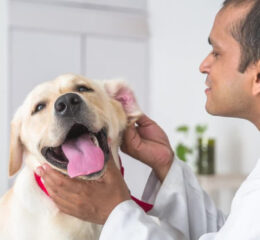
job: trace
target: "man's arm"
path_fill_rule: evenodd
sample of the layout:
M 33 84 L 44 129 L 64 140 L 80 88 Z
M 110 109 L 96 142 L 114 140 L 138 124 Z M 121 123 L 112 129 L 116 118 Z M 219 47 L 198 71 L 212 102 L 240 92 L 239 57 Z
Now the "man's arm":
M 145 191 L 145 200 L 152 199 L 151 196 L 155 191 L 156 194 L 153 209 L 147 214 L 132 202 L 128 201 L 120 204 L 113 210 L 105 224 L 101 235 L 103 240 L 110 240 L 114 235 L 114 239 L 138 239 L 142 240 L 155 239 L 173 239 L 183 240 L 181 239 L 198 240 L 204 234 L 210 232 L 217 232 L 224 223 L 226 219 L 221 212 L 217 210 L 213 202 L 201 188 L 195 176 L 190 168 L 184 162 L 175 159 L 163 183 L 159 181 L 154 173 L 152 173 Z M 135 228 L 139 229 L 140 236 L 131 233 Z M 204 236 L 204 239 L 213 240 L 213 234 Z M 157 188 L 159 184 L 159 190 Z

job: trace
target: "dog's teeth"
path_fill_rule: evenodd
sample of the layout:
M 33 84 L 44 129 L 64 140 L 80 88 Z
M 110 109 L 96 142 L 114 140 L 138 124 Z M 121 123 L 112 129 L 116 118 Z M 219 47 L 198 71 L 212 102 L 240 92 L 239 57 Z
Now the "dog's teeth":
M 100 146 L 99 145 L 97 138 L 93 135 L 91 135 L 91 140 L 96 146 Z

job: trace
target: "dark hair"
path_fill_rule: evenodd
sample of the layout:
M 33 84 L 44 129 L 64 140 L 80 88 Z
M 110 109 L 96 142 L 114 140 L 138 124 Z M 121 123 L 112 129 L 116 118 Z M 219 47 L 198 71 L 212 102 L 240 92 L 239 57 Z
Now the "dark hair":
M 260 58 L 260 0 L 224 0 L 222 10 L 231 5 L 237 7 L 243 5 L 252 5 L 249 10 L 246 16 L 240 17 L 242 18 L 231 26 L 231 33 L 234 38 L 239 42 L 241 49 L 241 56 L 239 68 L 239 71 L 243 73 L 249 65 L 256 63 Z

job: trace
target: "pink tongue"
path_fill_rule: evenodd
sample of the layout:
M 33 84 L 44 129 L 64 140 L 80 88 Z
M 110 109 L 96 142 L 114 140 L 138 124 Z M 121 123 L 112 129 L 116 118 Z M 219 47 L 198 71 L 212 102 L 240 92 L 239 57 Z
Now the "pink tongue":
M 84 175 L 86 175 L 97 172 L 103 169 L 104 165 L 104 155 L 102 150 L 91 141 L 89 135 L 85 134 L 78 138 L 67 141 L 62 145 L 62 149 L 64 153 L 69 161 L 67 172 L 70 177 L 74 177 Z

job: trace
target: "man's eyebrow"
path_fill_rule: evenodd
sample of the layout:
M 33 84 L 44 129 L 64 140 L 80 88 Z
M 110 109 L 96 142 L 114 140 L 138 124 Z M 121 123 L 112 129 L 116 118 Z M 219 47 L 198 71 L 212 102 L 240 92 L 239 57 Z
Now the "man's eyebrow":
M 212 46 L 217 48 L 221 48 L 221 44 L 220 46 L 216 41 L 215 42 L 212 38 L 208 37 L 208 43 Z

